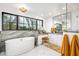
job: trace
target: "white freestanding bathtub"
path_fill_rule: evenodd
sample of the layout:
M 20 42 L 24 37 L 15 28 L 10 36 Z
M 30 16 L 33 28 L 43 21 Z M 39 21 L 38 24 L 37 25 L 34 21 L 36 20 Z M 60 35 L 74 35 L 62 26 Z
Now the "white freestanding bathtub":
M 32 37 L 25 37 L 23 38 L 19 38 L 7 40 L 5 41 L 6 51 L 6 55 L 9 56 L 14 56 L 19 55 L 25 52 L 29 51 L 34 48 L 34 39 L 36 38 Z

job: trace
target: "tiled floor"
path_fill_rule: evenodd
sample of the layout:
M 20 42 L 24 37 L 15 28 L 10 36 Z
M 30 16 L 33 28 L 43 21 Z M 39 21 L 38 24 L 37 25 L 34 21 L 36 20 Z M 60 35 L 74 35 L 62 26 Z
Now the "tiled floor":
M 57 53 L 61 51 L 60 50 L 56 45 L 53 44 L 53 45 L 52 44 L 45 44 L 45 46 L 44 45 L 41 45 L 33 49 L 33 50 L 31 50 L 31 51 L 22 55 L 19 56 L 59 56 L 60 55 L 60 53 Z M 5 56 L 5 52 L 0 53 L 0 56 Z M 48 47 L 47 49 L 46 47 Z M 45 47 L 45 46 L 47 46 Z M 50 49 L 49 49 L 50 48 Z M 37 51 L 37 52 L 36 51 Z
M 43 45 L 41 45 L 33 49 L 27 53 L 22 54 L 21 56 L 61 56 L 61 54 L 47 47 Z
M 52 50 L 50 51 L 54 51 L 60 54 L 60 47 L 54 44 L 49 43 L 45 43 L 44 42 L 44 46 L 40 46 L 42 48 L 40 49 L 36 48 L 38 47 L 34 48 L 37 50 L 33 50 L 33 52 L 38 50 L 40 51 L 36 54 L 34 52 L 34 55 L 38 55 L 37 54 L 39 55 L 41 52 L 41 55 L 45 54 L 43 55 L 47 54 L 45 55 L 52 55 L 52 53 L 55 53 L 53 52 L 50 54 L 49 52 L 49 54 L 46 52 L 45 51 Z M 0 56 L 5 56 L 5 52 L 1 52 L 3 53 L 0 53 Z M 30 53 L 27 54 L 27 53 L 24 55 L 30 55 L 31 51 Z M 46 50 L 47 48 L 45 48 L 48 47 L 48 49 L 49 50 Z M 33 54 L 32 52 L 31 56 Z M 46 46 L 47 47 L 43 47 L 45 46 Z M 49 48 L 50 48 L 51 49 L 49 49 Z

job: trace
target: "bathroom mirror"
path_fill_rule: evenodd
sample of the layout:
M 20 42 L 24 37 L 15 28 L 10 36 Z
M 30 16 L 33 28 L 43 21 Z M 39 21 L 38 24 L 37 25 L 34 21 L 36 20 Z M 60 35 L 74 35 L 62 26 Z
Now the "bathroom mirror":
M 69 13 L 64 13 L 53 17 L 53 25 L 55 26 L 56 30 L 56 32 L 61 32 L 65 31 L 70 30 L 71 26 L 71 12 L 67 12 Z

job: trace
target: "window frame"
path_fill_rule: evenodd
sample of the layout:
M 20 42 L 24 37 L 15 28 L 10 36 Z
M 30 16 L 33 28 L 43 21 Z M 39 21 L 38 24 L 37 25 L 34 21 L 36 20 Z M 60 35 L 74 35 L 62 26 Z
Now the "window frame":
M 17 16 L 14 14 L 3 12 L 2 13 L 2 30 L 8 30 L 6 31 L 11 30 L 17 30 Z M 16 16 L 16 29 L 11 29 L 11 26 L 9 24 L 9 29 L 4 29 L 4 16 L 3 18 L 4 14 L 12 16 Z M 14 22 L 13 21 L 13 23 L 14 23 Z
M 42 28 L 43 26 L 43 20 L 30 17 L 18 15 L 5 12 L 2 12 L 2 31 L 6 31 L 15 30 L 19 30 L 24 31 L 24 29 L 19 29 L 19 24 L 18 26 L 19 22 L 19 17 L 22 17 L 27 19 L 28 17 L 28 30 L 40 30 L 38 29 L 38 25 L 37 21 L 42 21 Z M 9 29 L 5 29 L 4 26 L 3 22 L 4 24 L 4 14 L 15 16 L 16 16 L 16 29 L 10 29 L 10 25 L 9 24 Z M 32 21 L 30 20 L 35 20 L 36 22 L 36 29 L 33 29 L 33 22 L 32 25 L 32 29 L 30 29 L 30 25 L 29 20 Z M 26 28 L 26 30 L 27 30 L 27 29 Z
M 37 20 L 37 25 L 37 30 L 41 30 L 38 28 L 38 26 L 42 26 L 43 28 L 43 21 L 44 20 Z M 38 25 L 38 21 L 41 21 L 42 23 L 41 25 L 39 23 Z

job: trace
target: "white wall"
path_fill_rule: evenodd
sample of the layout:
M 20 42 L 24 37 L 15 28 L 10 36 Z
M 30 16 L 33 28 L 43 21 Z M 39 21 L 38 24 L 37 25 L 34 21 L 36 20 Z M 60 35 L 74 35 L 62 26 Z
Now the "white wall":
M 51 28 L 53 23 L 52 17 L 45 19 L 44 22 L 44 28 L 46 32 L 51 32 Z

